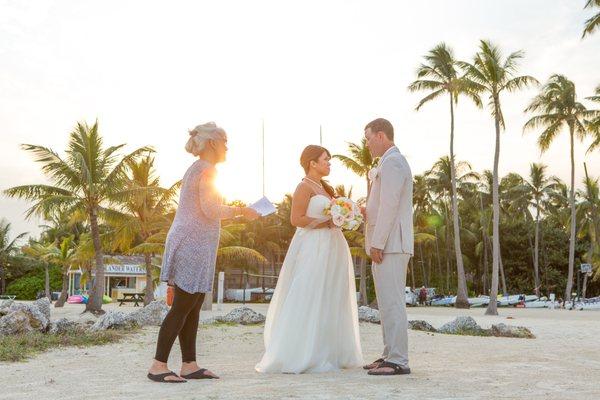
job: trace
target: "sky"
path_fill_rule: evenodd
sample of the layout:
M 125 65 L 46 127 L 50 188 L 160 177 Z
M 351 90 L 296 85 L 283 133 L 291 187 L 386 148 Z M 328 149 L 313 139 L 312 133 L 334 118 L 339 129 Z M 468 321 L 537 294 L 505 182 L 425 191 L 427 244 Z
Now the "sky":
M 298 159 L 304 146 L 319 143 L 319 127 L 323 134 L 323 144 L 334 154 L 346 154 L 347 142 L 360 142 L 366 122 L 384 116 L 395 125 L 396 143 L 409 162 L 415 175 L 424 172 L 449 151 L 449 106 L 444 99 L 430 103 L 416 113 L 415 106 L 425 94 L 406 91 L 424 54 L 443 40 L 454 49 L 457 59 L 471 61 L 481 38 L 496 42 L 506 52 L 525 50 L 519 73 L 535 76 L 542 84 L 552 73 L 561 73 L 574 81 L 583 103 L 600 83 L 600 33 L 581 40 L 582 24 L 593 12 L 583 9 L 586 0 L 422 0 L 417 2 L 397 1 L 174 1 L 0 0 L 0 190 L 18 185 L 47 182 L 35 161 L 19 147 L 23 142 L 43 145 L 62 152 L 76 121 L 98 122 L 106 145 L 127 144 L 127 150 L 151 144 L 156 150 L 156 166 L 164 187 L 180 179 L 194 158 L 183 150 L 190 129 L 203 122 L 214 121 L 228 132 L 230 149 L 227 162 L 219 167 L 218 184 L 225 198 L 252 202 L 262 196 L 262 129 L 264 120 L 266 194 L 274 203 L 293 190 L 303 175 Z M 546 153 L 541 155 L 536 145 L 536 133 L 521 133 L 528 116 L 522 112 L 538 89 L 534 88 L 513 94 L 504 94 L 502 100 L 507 129 L 502 135 L 500 173 L 517 172 L 526 176 L 531 162 L 547 163 L 549 173 L 569 181 L 570 169 L 567 133 L 563 133 Z M 461 99 L 456 110 L 456 159 L 469 161 L 476 171 L 493 168 L 494 126 L 490 114 Z M 0 215 L 12 223 L 13 234 L 21 232 L 39 233 L 41 220 L 23 218 L 28 203 L 0 196 Z M 590 140 L 576 145 L 576 179 L 580 187 L 584 160 L 591 175 L 600 176 L 600 152 L 585 154 Z M 365 195 L 364 182 L 334 160 L 329 181 L 353 187 L 356 196 Z

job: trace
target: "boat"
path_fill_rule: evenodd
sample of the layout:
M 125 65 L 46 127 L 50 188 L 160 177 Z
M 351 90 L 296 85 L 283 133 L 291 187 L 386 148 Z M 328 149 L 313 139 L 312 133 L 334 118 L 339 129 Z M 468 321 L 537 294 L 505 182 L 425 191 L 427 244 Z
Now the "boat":
M 600 297 L 596 297 L 596 298 L 585 299 L 581 301 L 575 303 L 575 309 L 580 310 L 600 310 Z
M 549 300 L 545 297 L 537 298 L 536 296 L 536 299 L 531 301 L 527 301 L 524 303 L 524 307 L 527 308 L 549 308 Z
M 499 295 L 498 298 L 498 306 L 500 307 L 504 307 L 513 306 L 517 304 L 521 301 L 521 296 L 523 295 L 513 295 L 505 296 Z
M 490 300 L 489 296 L 479 295 L 481 296 L 479 296 L 475 298 L 469 298 L 468 300 L 471 307 L 483 307 L 489 305 Z
M 433 306 L 452 306 L 455 302 L 456 300 L 456 296 L 447 296 L 439 298 L 431 300 L 431 304 Z

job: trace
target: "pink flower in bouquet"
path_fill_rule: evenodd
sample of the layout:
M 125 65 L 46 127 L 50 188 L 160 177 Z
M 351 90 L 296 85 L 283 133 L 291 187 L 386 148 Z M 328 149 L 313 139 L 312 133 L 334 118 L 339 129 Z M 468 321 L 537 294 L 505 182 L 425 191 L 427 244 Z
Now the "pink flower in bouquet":
M 332 221 L 336 226 L 341 227 L 346 222 L 346 218 L 342 215 L 341 214 L 337 214 L 332 216 Z

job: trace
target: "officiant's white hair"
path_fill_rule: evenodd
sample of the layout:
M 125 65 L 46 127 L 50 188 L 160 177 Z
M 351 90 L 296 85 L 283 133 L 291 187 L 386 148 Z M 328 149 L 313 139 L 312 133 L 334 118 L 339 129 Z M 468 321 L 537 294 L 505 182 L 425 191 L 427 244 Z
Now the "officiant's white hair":
M 193 129 L 189 131 L 190 138 L 188 140 L 185 146 L 186 151 L 197 157 L 205 147 L 207 140 L 223 140 L 227 138 L 226 133 L 223 128 L 219 127 L 212 121 L 197 126 Z

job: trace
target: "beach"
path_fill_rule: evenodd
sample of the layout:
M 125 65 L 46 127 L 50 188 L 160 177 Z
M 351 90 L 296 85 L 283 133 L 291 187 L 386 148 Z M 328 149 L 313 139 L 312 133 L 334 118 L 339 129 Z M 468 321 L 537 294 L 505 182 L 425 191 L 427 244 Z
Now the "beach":
M 471 399 L 490 398 L 596 399 L 600 394 L 597 379 L 600 373 L 600 313 L 580 311 L 502 308 L 498 317 L 483 316 L 484 309 L 458 310 L 451 308 L 408 308 L 409 320 L 423 319 L 438 327 L 459 315 L 472 315 L 484 329 L 496 323 L 526 326 L 536 335 L 536 339 L 523 339 L 443 335 L 409 330 L 410 365 L 413 373 L 407 376 L 373 377 L 358 369 L 319 374 L 291 375 L 266 375 L 255 372 L 254 367 L 263 352 L 262 326 L 202 325 L 198 334 L 199 364 L 212 370 L 220 376 L 220 380 L 189 381 L 183 384 L 160 384 L 149 381 L 145 375 L 153 354 L 158 327 L 147 327 L 117 344 L 85 348 L 63 348 L 40 354 L 22 363 L 0 363 L 2 382 L 1 399 L 59 398 L 64 399 L 262 399 L 266 398 L 355 399 Z M 378 324 L 360 323 L 363 352 L 366 361 L 377 359 L 382 348 L 381 329 Z M 52 319 L 63 317 L 79 319 L 82 305 L 67 305 L 62 309 L 52 309 Z M 237 305 L 225 304 L 222 311 L 203 312 L 201 318 L 224 314 Z M 180 359 L 177 341 L 169 365 L 177 371 Z M 251 308 L 264 314 L 268 305 L 254 303 Z M 131 306 L 119 307 L 124 312 L 136 310 Z M 104 309 L 118 308 L 112 304 Z

